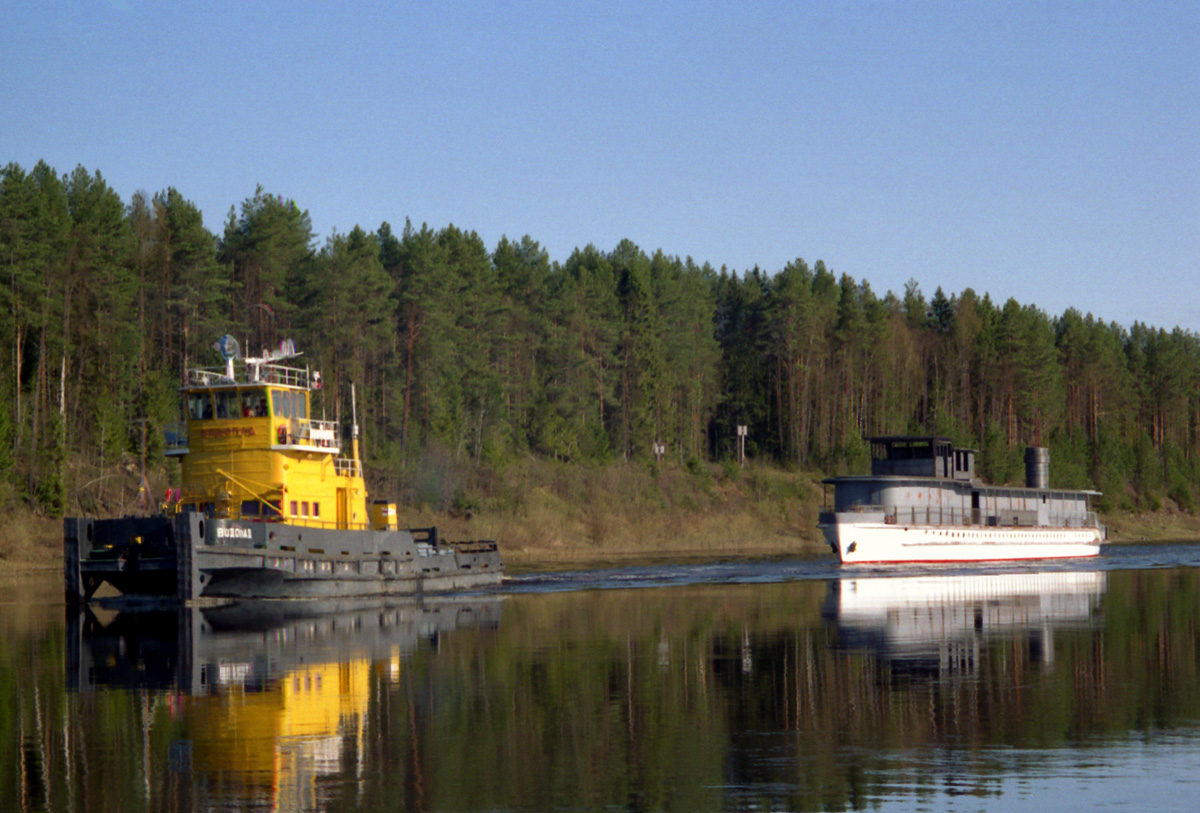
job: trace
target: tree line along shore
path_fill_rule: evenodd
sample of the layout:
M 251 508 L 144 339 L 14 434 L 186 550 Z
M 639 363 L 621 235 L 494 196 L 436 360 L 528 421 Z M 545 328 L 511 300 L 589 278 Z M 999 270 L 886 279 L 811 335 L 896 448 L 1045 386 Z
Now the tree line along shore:
M 132 511 L 144 468 L 151 493 L 161 494 L 178 474 L 163 453 L 162 428 L 179 417 L 177 388 L 186 368 L 218 364 L 214 341 L 227 332 L 253 352 L 290 337 L 326 381 L 313 410 L 349 426 L 350 385 L 356 386 L 366 474 L 372 493 L 395 497 L 413 517 L 432 516 L 493 536 L 511 535 L 513 551 L 598 546 L 650 550 L 677 545 L 651 525 L 691 532 L 694 546 L 769 547 L 786 536 L 813 541 L 821 475 L 862 471 L 869 465 L 864 435 L 904 433 L 939 434 L 979 451 L 979 474 L 991 483 L 1020 482 L 1025 445 L 1049 447 L 1053 486 L 1103 491 L 1098 507 L 1108 515 L 1191 516 L 1200 490 L 1200 336 L 1181 329 L 1111 323 L 1071 310 L 1053 317 L 1029 303 L 999 302 L 973 290 L 925 295 L 917 281 L 880 295 L 868 283 L 798 259 L 779 269 L 730 269 L 642 249 L 627 239 L 608 250 L 587 245 L 553 261 L 533 237 L 503 238 L 490 250 L 476 233 L 454 226 L 357 227 L 318 239 L 302 204 L 260 188 L 229 212 L 219 235 L 206 230 L 200 210 L 175 187 L 122 200 L 99 173 L 80 167 L 63 175 L 41 161 L 30 170 L 11 163 L 0 171 L 0 404 L 0 505 L 35 519 L 81 512 L 109 515 Z M 747 468 L 737 464 L 739 426 L 745 427 Z

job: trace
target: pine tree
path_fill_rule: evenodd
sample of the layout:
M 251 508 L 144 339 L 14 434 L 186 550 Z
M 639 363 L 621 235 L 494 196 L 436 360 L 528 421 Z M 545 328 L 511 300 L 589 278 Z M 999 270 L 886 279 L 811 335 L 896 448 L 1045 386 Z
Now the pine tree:
M 230 277 L 227 269 L 222 269 L 216 258 L 216 238 L 204 227 L 202 213 L 175 188 L 170 187 L 154 196 L 153 204 L 154 227 L 147 296 L 148 319 L 152 345 L 161 353 L 159 364 L 163 369 L 172 370 L 176 380 L 195 362 L 202 348 L 208 347 L 217 337 L 234 329 L 229 316 Z
M 230 332 L 243 338 L 248 347 L 272 346 L 291 331 L 295 298 L 292 293 L 300 288 L 300 281 L 306 273 L 305 265 L 313 259 L 311 220 L 307 211 L 301 210 L 294 201 L 266 193 L 260 184 L 253 197 L 242 202 L 240 216 L 231 207 L 223 236 L 218 245 L 218 260 L 228 267 L 231 285 Z
M 393 282 L 381 265 L 378 240 L 356 225 L 347 235 L 333 234 L 315 260 L 304 265 L 300 301 L 305 328 L 302 334 L 305 346 L 311 347 L 325 373 L 325 396 L 336 413 L 350 401 L 349 386 L 354 383 L 365 397 L 361 399 L 360 423 L 382 432 L 383 422 L 380 415 L 382 382 L 385 374 L 385 361 L 395 329 L 394 316 Z
M 576 249 L 563 266 L 554 268 L 548 286 L 551 302 L 550 329 L 547 339 L 548 374 L 534 429 L 538 448 L 546 454 L 563 459 L 604 459 L 613 447 L 610 433 L 612 417 L 615 410 L 616 351 L 620 313 L 614 272 L 608 258 L 590 244 L 583 249 Z
M 534 426 L 538 402 L 542 398 L 549 366 L 546 356 L 549 328 L 549 281 L 551 270 L 548 254 L 528 235 L 516 244 L 503 236 L 492 255 L 500 297 L 497 315 L 496 356 L 496 374 L 503 388 L 503 419 L 498 423 L 513 451 L 526 452 L 535 442 Z

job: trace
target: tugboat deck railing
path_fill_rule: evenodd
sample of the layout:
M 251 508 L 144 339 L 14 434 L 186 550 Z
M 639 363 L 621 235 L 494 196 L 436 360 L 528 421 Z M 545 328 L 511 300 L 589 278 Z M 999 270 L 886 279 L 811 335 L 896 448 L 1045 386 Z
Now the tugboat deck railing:
M 245 380 L 230 376 L 225 368 L 193 368 L 188 370 L 185 381 L 185 387 L 202 387 L 267 384 L 309 389 L 312 381 L 310 370 L 269 363 L 248 364 L 248 375 Z

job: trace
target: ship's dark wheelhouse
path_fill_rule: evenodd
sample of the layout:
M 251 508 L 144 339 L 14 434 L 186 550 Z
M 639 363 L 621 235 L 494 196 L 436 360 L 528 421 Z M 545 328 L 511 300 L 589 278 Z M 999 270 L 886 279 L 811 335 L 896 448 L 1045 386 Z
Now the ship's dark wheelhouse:
M 949 438 L 930 436 L 882 436 L 869 438 L 872 461 L 872 474 L 876 476 L 913 476 L 966 481 L 974 479 L 974 450 L 955 448 Z

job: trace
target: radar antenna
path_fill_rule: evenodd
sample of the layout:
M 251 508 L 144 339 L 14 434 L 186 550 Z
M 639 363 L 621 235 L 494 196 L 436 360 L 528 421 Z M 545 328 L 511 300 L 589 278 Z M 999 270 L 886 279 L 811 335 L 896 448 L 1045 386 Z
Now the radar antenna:
M 226 364 L 226 375 L 232 381 L 234 377 L 233 360 L 241 358 L 241 350 L 239 342 L 231 334 L 225 334 L 217 341 L 216 348 Z
M 223 360 L 227 361 L 240 357 L 240 344 L 232 335 L 226 334 L 217 341 L 217 349 L 221 355 Z

